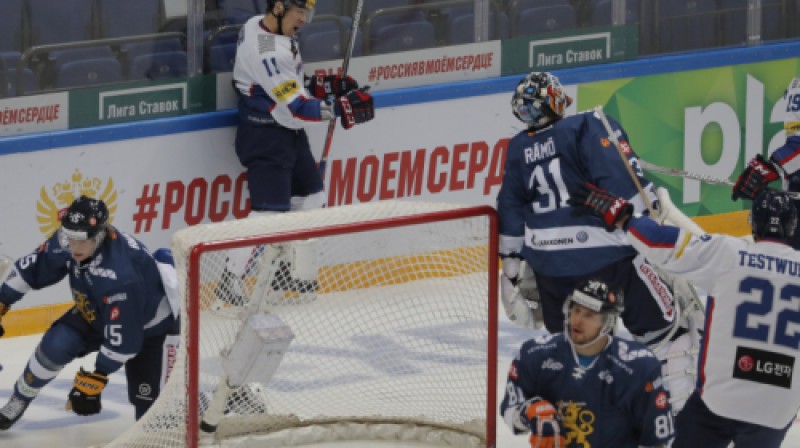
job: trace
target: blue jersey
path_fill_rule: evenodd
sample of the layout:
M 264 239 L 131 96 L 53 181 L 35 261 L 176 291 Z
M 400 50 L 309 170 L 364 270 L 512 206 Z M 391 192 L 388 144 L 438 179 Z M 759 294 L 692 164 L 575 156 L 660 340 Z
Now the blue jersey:
M 635 448 L 639 446 L 653 446 L 666 445 L 675 434 L 668 392 L 663 387 L 660 363 L 652 352 L 641 344 L 612 337 L 603 351 L 586 367 L 578 363 L 571 345 L 563 333 L 541 337 L 525 342 L 511 365 L 505 394 L 499 412 L 515 433 L 521 433 L 512 422 L 518 407 L 530 398 L 539 397 L 550 402 L 558 411 L 562 429 L 567 441 L 567 447 L 596 448 Z
M 617 150 L 609 139 L 602 123 L 594 112 L 585 112 L 558 120 L 554 125 L 537 131 L 522 131 L 509 141 L 502 185 L 496 202 L 500 221 L 500 254 L 520 253 L 535 272 L 550 276 L 579 276 L 594 272 L 614 262 L 636 254 L 622 231 L 606 232 L 602 219 L 568 206 L 569 192 L 578 190 L 587 180 L 619 197 L 627 198 L 639 212 L 644 210 L 644 204 Z M 636 156 L 628 142 L 628 136 L 616 122 L 608 119 L 624 153 L 651 201 L 655 200 L 652 184 L 644 178 Z
M 83 266 L 73 259 L 66 239 L 59 230 L 43 244 L 30 254 L 17 260 L 14 270 L 0 290 L 0 301 L 12 305 L 33 289 L 40 289 L 56 284 L 68 275 L 74 306 L 71 312 L 80 314 L 103 340 L 96 362 L 97 370 L 109 374 L 117 370 L 128 360 L 138 354 L 146 337 L 155 336 L 153 327 L 172 314 L 156 261 L 143 244 L 134 238 L 110 227 L 108 233 L 91 260 Z

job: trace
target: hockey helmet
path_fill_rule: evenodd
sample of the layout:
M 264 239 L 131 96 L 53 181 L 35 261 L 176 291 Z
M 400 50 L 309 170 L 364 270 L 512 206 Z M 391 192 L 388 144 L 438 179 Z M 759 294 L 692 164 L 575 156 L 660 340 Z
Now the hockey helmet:
M 784 127 L 787 136 L 800 135 L 800 77 L 795 77 L 790 82 L 784 94 L 784 99 L 786 103 L 784 122 Z
M 78 240 L 82 240 L 93 239 L 104 234 L 109 215 L 108 209 L 102 200 L 95 199 L 82 195 L 77 199 L 65 210 L 61 219 L 62 229 L 63 234 L 69 239 Z
M 315 7 L 317 0 L 267 0 L 266 11 L 268 12 L 272 11 L 275 5 L 279 2 L 283 3 L 287 11 L 291 6 L 296 6 L 307 10 L 306 23 L 310 23 L 312 19 L 313 15 L 313 11 Z
M 624 302 L 621 294 L 610 291 L 608 285 L 600 280 L 590 279 L 579 283 L 572 293 L 568 296 L 564 303 L 563 308 L 565 319 L 565 328 L 569 329 L 569 312 L 573 305 L 577 304 L 599 313 L 602 313 L 604 318 L 603 324 L 597 338 L 589 344 L 594 342 L 604 335 L 608 335 L 612 334 L 616 326 L 617 319 L 624 310 Z M 566 334 L 569 339 L 569 330 Z
M 511 101 L 512 111 L 518 119 L 532 128 L 539 129 L 547 126 L 564 116 L 566 108 L 572 104 L 572 98 L 565 93 L 557 77 L 547 72 L 532 72 L 520 81 L 516 87 Z
M 772 237 L 784 241 L 789 240 L 794 234 L 798 218 L 798 213 L 796 207 L 791 198 L 786 192 L 776 190 L 766 189 L 757 195 L 753 202 L 750 217 L 752 231 L 754 238 Z

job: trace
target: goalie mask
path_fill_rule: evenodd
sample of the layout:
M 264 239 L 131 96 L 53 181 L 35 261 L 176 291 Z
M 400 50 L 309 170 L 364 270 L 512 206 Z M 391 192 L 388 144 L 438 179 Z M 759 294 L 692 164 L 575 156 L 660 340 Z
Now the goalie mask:
M 566 108 L 572 104 L 572 98 L 565 93 L 557 77 L 547 72 L 532 72 L 519 82 L 512 97 L 511 104 L 514 115 L 521 121 L 533 129 L 541 129 L 564 117 Z
M 82 195 L 71 204 L 63 213 L 61 220 L 61 234 L 69 240 L 75 240 L 79 241 L 88 240 L 93 240 L 95 244 L 95 249 L 100 246 L 105 236 L 109 214 L 108 210 L 105 204 L 102 200 L 95 199 Z
M 621 295 L 609 290 L 608 286 L 604 282 L 597 280 L 589 280 L 579 283 L 573 292 L 568 296 L 563 305 L 563 311 L 565 318 L 565 335 L 570 342 L 579 347 L 588 346 L 598 341 L 601 337 L 611 335 L 615 329 L 617 320 L 624 309 L 623 300 Z M 603 315 L 603 323 L 597 336 L 590 342 L 583 344 L 575 344 L 571 337 L 570 318 L 570 311 L 575 303 Z
M 787 242 L 794 234 L 798 219 L 797 210 L 790 196 L 782 191 L 765 189 L 754 199 L 750 215 L 750 222 L 754 239 L 772 238 Z

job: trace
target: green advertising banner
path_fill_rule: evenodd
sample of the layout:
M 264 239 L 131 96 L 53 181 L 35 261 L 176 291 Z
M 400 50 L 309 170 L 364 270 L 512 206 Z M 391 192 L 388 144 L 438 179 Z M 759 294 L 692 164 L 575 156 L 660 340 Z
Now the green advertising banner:
M 501 74 L 506 75 L 536 71 L 549 71 L 557 69 L 593 65 L 635 58 L 638 54 L 638 25 L 629 25 L 625 26 L 593 28 L 585 30 L 576 35 L 574 30 L 537 36 L 533 39 L 525 36 L 502 41 L 502 59 Z
M 582 84 L 578 86 L 577 105 L 580 111 L 603 105 L 606 114 L 618 120 L 628 133 L 631 145 L 641 158 L 653 164 L 718 178 L 735 180 L 746 164 L 756 153 L 767 155 L 784 143 L 782 98 L 789 81 L 800 72 L 800 57 L 766 62 L 644 76 Z M 750 201 L 732 201 L 730 186 L 705 184 L 679 177 L 648 173 L 648 178 L 668 189 L 675 204 L 690 217 L 749 209 Z
M 77 128 L 129 122 L 213 111 L 216 109 L 216 75 L 203 75 L 197 77 L 168 79 L 147 83 L 130 83 L 113 87 L 88 88 L 71 91 L 69 97 L 69 128 Z

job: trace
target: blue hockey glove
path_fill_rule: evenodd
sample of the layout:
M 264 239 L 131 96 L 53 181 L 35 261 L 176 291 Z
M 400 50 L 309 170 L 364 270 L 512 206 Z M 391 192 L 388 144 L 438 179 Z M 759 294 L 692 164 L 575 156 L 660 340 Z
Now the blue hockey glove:
M 520 408 L 519 418 L 521 423 L 530 429 L 531 435 L 529 440 L 532 448 L 545 448 L 566 447 L 566 439 L 562 434 L 559 420 L 557 412 L 554 406 L 548 401 L 538 397 L 534 397 L 523 404 Z
M 749 162 L 747 167 L 739 176 L 733 188 L 732 196 L 732 200 L 735 201 L 741 197 L 752 200 L 771 182 L 777 180 L 779 176 L 778 170 L 774 163 L 766 159 L 759 153 Z
M 90 373 L 81 368 L 74 378 L 73 387 L 69 394 L 67 406 L 67 410 L 72 410 L 79 415 L 85 416 L 97 414 L 101 411 L 101 394 L 108 381 L 107 376 L 96 372 Z
M 605 224 L 606 230 L 610 232 L 614 230 L 618 222 L 626 222 L 629 217 L 633 214 L 633 206 L 627 200 L 616 197 L 607 191 L 600 188 L 587 181 L 580 190 L 570 191 L 570 196 L 568 203 L 573 206 L 584 207 L 588 208 L 591 212 L 602 219 Z

